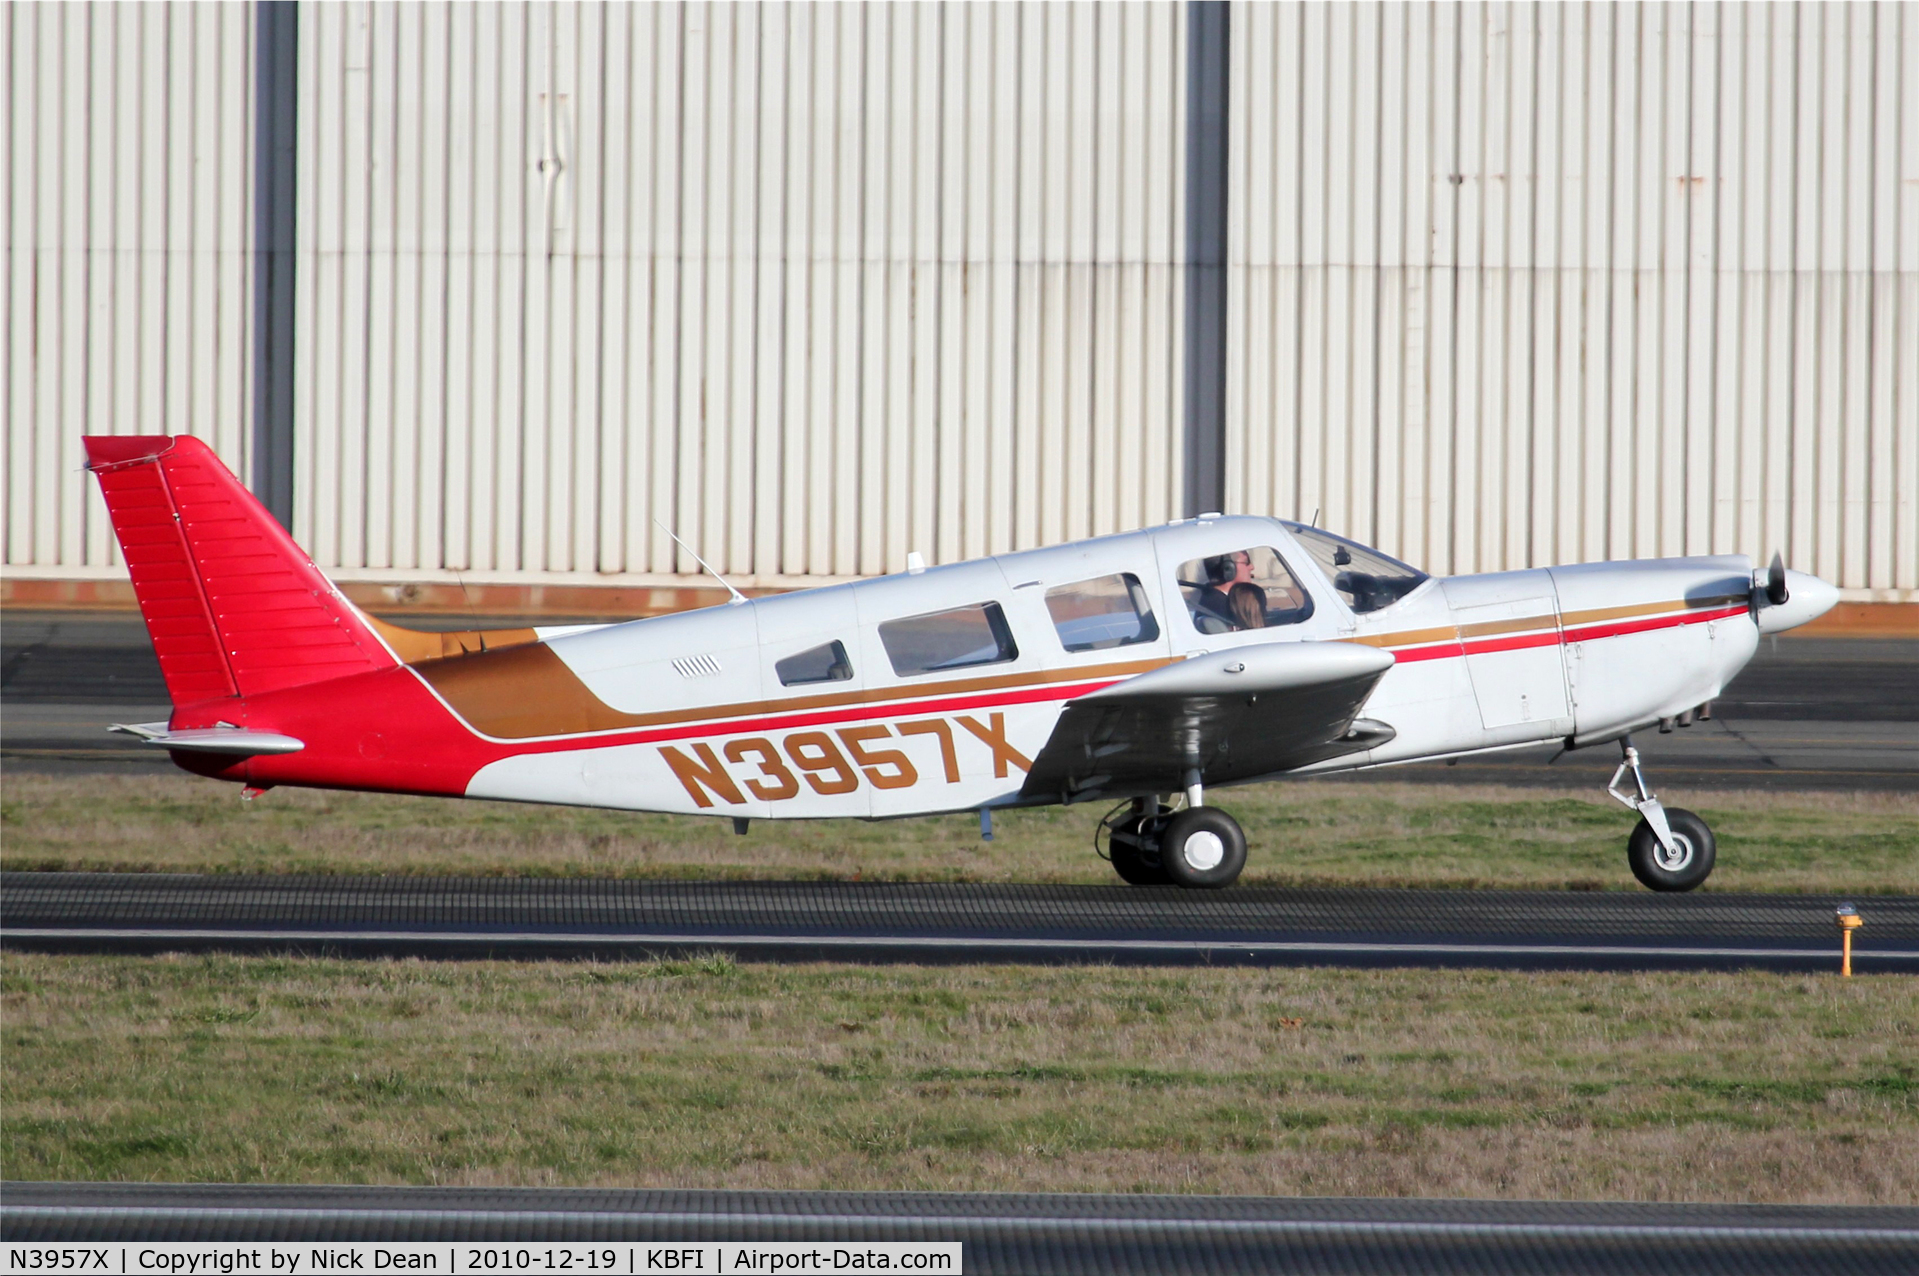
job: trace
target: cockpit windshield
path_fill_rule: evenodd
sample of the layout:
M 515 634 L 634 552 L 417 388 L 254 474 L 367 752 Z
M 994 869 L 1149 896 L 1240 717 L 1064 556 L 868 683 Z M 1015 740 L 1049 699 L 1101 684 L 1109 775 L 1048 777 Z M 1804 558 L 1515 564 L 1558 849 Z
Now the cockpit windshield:
M 1400 600 L 1429 578 L 1425 573 L 1365 546 L 1322 530 L 1293 522 L 1284 522 L 1285 526 L 1293 533 L 1355 613 L 1364 613 L 1382 609 Z

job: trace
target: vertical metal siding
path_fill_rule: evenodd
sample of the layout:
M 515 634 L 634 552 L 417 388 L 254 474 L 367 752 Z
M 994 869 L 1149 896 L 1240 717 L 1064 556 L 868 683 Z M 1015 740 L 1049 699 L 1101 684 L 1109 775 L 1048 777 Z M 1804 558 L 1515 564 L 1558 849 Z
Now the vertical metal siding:
M 171 4 L 13 5 L 0 10 L 0 147 L 0 239 L 4 239 L 5 346 L 0 361 L 0 402 L 5 412 L 4 561 L 9 566 L 107 571 L 120 561 L 106 519 L 81 464 L 83 434 L 190 433 L 205 438 L 239 473 L 248 473 L 253 360 L 248 310 L 251 286 L 253 6 Z
M 1784 548 L 1790 562 L 1852 588 L 1913 590 L 1919 578 L 1919 6 L 1883 3 L 1819 5 L 1239 5 L 1233 15 L 1229 463 L 1231 508 L 1312 517 L 1443 573 L 1609 558 Z
M 306 5 L 302 35 L 298 535 L 325 566 L 515 573 L 693 572 L 654 520 L 674 528 L 720 569 L 749 576 L 840 576 L 900 569 L 910 548 L 949 560 L 1163 520 L 1179 512 L 1179 278 L 1183 10 L 1174 6 L 432 6 Z
M 740 576 L 792 579 L 897 570 L 911 548 L 941 560 L 1155 522 L 1178 514 L 1185 480 L 1186 6 L 361 5 L 302 5 L 299 10 L 294 412 L 294 530 L 324 566 L 364 577 L 454 571 L 501 580 L 691 572 L 655 518 Z M 1854 590 L 1919 590 L 1919 16 L 1911 3 L 1830 5 L 1236 5 L 1230 20 L 1227 506 L 1312 517 L 1443 572 L 1633 555 L 1771 549 Z M 195 432 L 242 474 L 253 473 L 256 43 L 251 5 L 10 5 L 0 17 L 4 146 L 4 557 L 9 573 L 90 575 L 117 571 L 111 536 L 78 465 L 86 432 Z

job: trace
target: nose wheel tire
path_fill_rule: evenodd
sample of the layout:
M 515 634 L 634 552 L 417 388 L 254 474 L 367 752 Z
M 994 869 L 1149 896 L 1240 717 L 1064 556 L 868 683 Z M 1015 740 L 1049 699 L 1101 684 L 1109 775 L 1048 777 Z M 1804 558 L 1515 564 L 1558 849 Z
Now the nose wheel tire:
M 1178 812 L 1165 822 L 1159 837 L 1159 859 L 1167 878 L 1182 888 L 1217 889 L 1231 885 L 1242 872 L 1247 854 L 1244 832 L 1232 817 L 1215 807 L 1196 807 Z
M 1713 868 L 1716 854 L 1716 840 L 1708 825 L 1692 812 L 1676 808 L 1666 808 L 1665 812 L 1673 842 L 1672 850 L 1662 846 L 1650 825 L 1643 818 L 1635 828 L 1628 841 L 1628 859 L 1633 874 L 1646 888 L 1661 892 L 1682 892 L 1694 889 L 1706 880 Z

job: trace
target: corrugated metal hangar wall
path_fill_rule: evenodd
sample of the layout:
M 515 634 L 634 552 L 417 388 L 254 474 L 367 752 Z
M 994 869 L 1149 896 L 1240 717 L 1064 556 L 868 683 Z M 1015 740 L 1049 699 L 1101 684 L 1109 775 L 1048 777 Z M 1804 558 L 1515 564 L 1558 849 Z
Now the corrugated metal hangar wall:
M 1233 14 L 1232 273 L 1229 438 L 1231 506 L 1303 512 L 1447 572 L 1626 557 L 1782 549 L 1793 564 L 1854 588 L 1919 586 L 1919 5 L 1546 5 L 1236 7 Z
M 771 584 L 899 569 L 911 548 L 939 561 L 1162 521 L 1200 507 L 1312 516 L 1442 573 L 1615 556 L 1772 549 L 1868 597 L 1919 589 L 1919 5 L 1361 5 L 839 6 L 13 5 L 4 10 L 6 561 L 9 576 L 114 575 L 104 515 L 78 468 L 81 433 L 194 432 L 213 442 L 326 566 L 346 579 L 639 582 L 693 570 L 653 520 L 672 526 L 728 573 Z

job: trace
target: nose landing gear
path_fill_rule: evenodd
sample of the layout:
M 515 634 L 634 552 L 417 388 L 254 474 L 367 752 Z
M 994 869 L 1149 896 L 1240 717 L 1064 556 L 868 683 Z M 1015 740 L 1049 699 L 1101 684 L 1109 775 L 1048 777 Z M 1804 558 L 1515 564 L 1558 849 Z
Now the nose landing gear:
M 1648 888 L 1660 892 L 1684 892 L 1698 887 L 1711 873 L 1716 857 L 1716 841 L 1710 827 L 1693 812 L 1677 808 L 1666 809 L 1649 789 L 1641 768 L 1639 753 L 1628 735 L 1621 740 L 1622 759 L 1607 789 L 1609 794 L 1642 817 L 1628 840 L 1628 862 L 1635 877 Z M 1621 788 L 1621 781 L 1630 773 L 1638 796 Z

